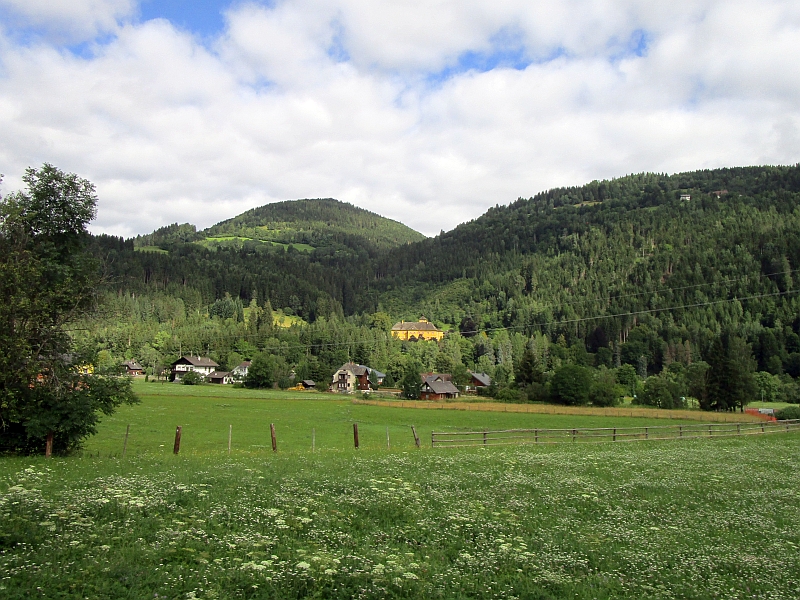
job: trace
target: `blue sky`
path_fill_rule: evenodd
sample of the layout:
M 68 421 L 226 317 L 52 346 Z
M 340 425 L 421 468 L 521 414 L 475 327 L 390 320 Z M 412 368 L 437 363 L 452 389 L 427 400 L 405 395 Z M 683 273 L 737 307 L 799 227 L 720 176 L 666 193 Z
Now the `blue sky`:
M 24 168 L 49 162 L 94 181 L 101 200 L 93 230 L 128 236 L 174 222 L 192 222 L 202 228 L 266 202 L 307 197 L 335 197 L 396 219 L 432 236 L 482 214 L 487 208 L 547 189 L 642 171 L 667 172 L 749 164 L 792 164 L 800 161 L 800 76 L 795 57 L 800 55 L 800 4 L 793 0 L 675 0 L 667 4 L 643 0 L 466 0 L 433 3 L 427 0 L 276 0 L 272 2 L 145 0 L 0 0 L 0 170 L 6 175 L 0 194 L 20 187 Z
M 143 0 L 139 6 L 139 18 L 144 21 L 156 18 L 167 19 L 177 27 L 189 30 L 203 37 L 211 37 L 222 31 L 224 24 L 223 12 L 230 7 L 231 2 L 222 2 L 207 0 Z

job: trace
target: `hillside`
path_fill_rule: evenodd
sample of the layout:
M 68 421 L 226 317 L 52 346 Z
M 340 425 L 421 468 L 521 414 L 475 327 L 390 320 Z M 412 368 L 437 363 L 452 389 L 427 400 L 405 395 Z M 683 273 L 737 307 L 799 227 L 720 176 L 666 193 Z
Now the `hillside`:
M 426 316 L 443 327 L 465 331 L 487 330 L 493 340 L 463 364 L 478 364 L 479 353 L 487 368 L 508 358 L 509 335 L 543 335 L 562 348 L 582 346 L 592 353 L 611 344 L 619 360 L 635 365 L 644 360 L 647 372 L 657 372 L 677 357 L 702 356 L 723 328 L 732 329 L 752 345 L 760 370 L 800 374 L 800 308 L 795 281 L 800 264 L 800 166 L 721 169 L 672 175 L 638 174 L 576 187 L 550 190 L 505 206 L 496 206 L 481 217 L 437 237 L 387 248 L 365 240 L 327 253 L 319 244 L 323 236 L 298 237 L 304 226 L 298 226 L 284 239 L 281 226 L 271 230 L 272 241 L 308 243 L 312 251 L 248 241 L 207 249 L 196 242 L 208 235 L 176 227 L 173 234 L 184 238 L 169 245 L 169 252 L 133 252 L 132 241 L 98 237 L 95 241 L 116 279 L 115 290 L 181 297 L 187 305 L 201 309 L 228 295 L 246 305 L 254 299 L 313 323 L 321 317 L 339 323 L 344 315 L 360 326 Z M 265 222 L 252 211 L 212 230 L 218 236 L 248 233 Z M 323 200 L 309 217 L 299 213 L 296 223 L 324 223 L 327 212 L 343 211 L 340 224 L 358 210 Z M 269 212 L 270 224 L 286 223 L 302 204 L 285 203 Z M 324 332 L 326 342 L 365 333 Z M 330 361 L 347 358 L 347 349 Z M 370 316 L 377 311 L 386 314 L 377 320 Z
M 136 244 L 140 248 L 158 247 L 165 249 L 176 243 L 196 243 L 208 248 L 227 246 L 241 247 L 247 242 L 286 249 L 291 245 L 295 250 L 325 256 L 391 248 L 425 239 L 425 236 L 398 222 L 335 199 L 305 199 L 273 203 L 258 207 L 199 232 L 190 224 L 166 226 L 149 235 L 137 237 Z
M 579 319 L 762 294 L 791 294 L 793 270 L 800 267 L 800 167 L 752 167 L 667 175 L 643 174 L 576 187 L 553 190 L 511 204 L 490 209 L 485 215 L 440 236 L 385 254 L 375 267 L 383 304 L 393 313 L 413 304 L 436 319 L 454 323 L 468 312 L 484 327 L 539 326 L 568 319 Z M 796 314 L 778 308 L 793 306 L 793 299 L 780 297 L 744 307 L 744 319 L 794 321 Z M 618 319 L 605 321 L 609 336 L 630 329 L 630 324 Z M 710 319 L 726 323 L 729 305 L 711 309 Z M 670 319 L 686 322 L 702 311 L 673 314 Z M 586 336 L 587 323 L 572 325 L 573 335 Z

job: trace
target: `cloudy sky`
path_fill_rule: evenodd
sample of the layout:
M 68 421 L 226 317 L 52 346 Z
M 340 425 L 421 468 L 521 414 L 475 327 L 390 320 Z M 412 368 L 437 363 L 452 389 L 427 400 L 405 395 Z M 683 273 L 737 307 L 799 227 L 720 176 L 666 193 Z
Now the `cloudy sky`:
M 481 214 L 488 208 L 550 188 L 643 171 L 667 172 L 749 164 L 793 164 L 800 161 L 800 3 L 795 0 L 457 0 L 308 0 L 257 2 L 215 0 L 0 0 L 0 171 L 6 175 L 0 193 L 18 189 L 24 168 L 48 162 L 96 182 L 101 203 L 93 231 L 129 236 L 173 222 L 193 222 L 202 228 L 263 203 L 296 198 L 334 197 L 393 218 L 431 236 Z

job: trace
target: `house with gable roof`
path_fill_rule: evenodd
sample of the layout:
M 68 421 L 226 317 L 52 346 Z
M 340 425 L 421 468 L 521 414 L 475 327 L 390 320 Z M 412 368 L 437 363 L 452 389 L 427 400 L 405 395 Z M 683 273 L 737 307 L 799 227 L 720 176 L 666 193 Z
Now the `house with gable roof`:
M 459 397 L 459 389 L 453 384 L 451 375 L 447 374 L 424 374 L 423 381 L 420 393 L 420 399 L 425 400 L 433 400 L 454 399 Z
M 170 381 L 180 381 L 184 375 L 190 371 L 195 371 L 204 378 L 215 371 L 219 364 L 207 357 L 193 356 L 184 356 L 171 364 L 171 368 Z
M 408 322 L 402 321 L 394 325 L 391 330 L 391 335 L 397 339 L 408 341 L 429 340 L 441 340 L 444 336 L 444 332 L 423 316 L 416 322 Z
M 371 386 L 370 377 L 373 377 L 378 386 L 382 384 L 385 374 L 366 366 L 348 362 L 343 365 L 334 373 L 330 391 L 341 393 L 353 393 L 357 391 L 371 391 Z

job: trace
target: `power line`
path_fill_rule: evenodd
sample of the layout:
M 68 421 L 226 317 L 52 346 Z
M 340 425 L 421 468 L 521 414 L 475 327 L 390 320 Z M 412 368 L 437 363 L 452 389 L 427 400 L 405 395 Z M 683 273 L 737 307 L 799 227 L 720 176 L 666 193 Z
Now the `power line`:
M 784 296 L 800 292 L 800 288 L 786 291 L 752 295 L 743 297 L 717 300 L 667 307 L 649 309 L 604 315 L 597 315 L 556 321 L 532 323 L 515 326 L 492 328 L 487 328 L 464 332 L 469 334 L 488 333 L 503 331 L 517 331 L 550 326 L 556 326 L 583 322 L 626 317 L 688 309 L 771 297 Z M 356 340 L 345 342 L 323 342 L 311 344 L 289 344 L 277 346 L 264 346 L 264 350 L 304 349 L 346 347 L 354 346 L 365 343 L 373 342 L 375 340 Z M 260 334 L 248 334 L 234 337 L 238 339 L 255 336 Z M 234 336 L 217 336 L 230 338 Z

